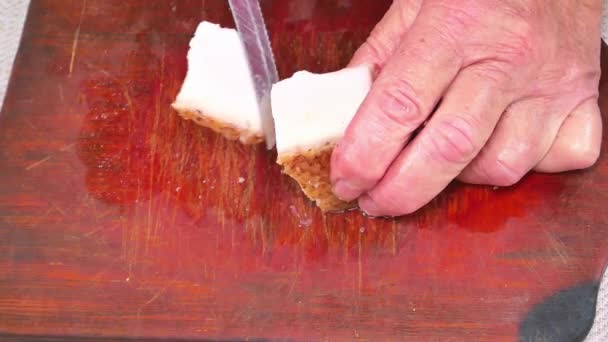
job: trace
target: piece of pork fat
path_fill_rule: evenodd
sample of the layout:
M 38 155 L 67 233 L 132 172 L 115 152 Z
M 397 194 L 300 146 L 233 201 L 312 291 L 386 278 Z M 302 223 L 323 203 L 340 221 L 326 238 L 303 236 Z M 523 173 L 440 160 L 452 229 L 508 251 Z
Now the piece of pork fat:
M 315 202 L 323 212 L 340 211 L 356 207 L 356 202 L 343 202 L 332 194 L 330 179 L 330 164 L 331 154 L 335 145 L 342 137 L 347 127 L 370 89 L 372 82 L 372 68 L 365 65 L 323 74 L 315 74 L 305 71 L 297 72 L 290 78 L 279 82 L 273 86 L 271 94 L 271 103 L 274 120 L 278 158 L 277 163 L 283 166 L 283 172 L 295 179 L 309 199 Z
M 260 105 L 257 98 L 252 76 L 245 51 L 239 35 L 235 29 L 223 28 L 216 24 L 203 21 L 199 25 L 190 43 L 190 47 L 187 58 L 188 62 L 188 71 L 181 88 L 172 106 L 184 119 L 192 120 L 198 124 L 209 128 L 232 140 L 238 140 L 245 144 L 256 144 L 266 141 L 268 148 L 273 148 L 274 142 L 272 115 L 269 106 Z

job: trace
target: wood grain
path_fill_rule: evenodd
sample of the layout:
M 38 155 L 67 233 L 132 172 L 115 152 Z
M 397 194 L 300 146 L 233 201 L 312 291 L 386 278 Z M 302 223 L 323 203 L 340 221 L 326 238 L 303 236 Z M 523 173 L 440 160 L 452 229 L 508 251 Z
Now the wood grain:
M 396 220 L 372 220 L 355 213 L 325 216 L 306 200 L 294 182 L 280 172 L 273 153 L 221 139 L 211 132 L 179 118 L 170 106 L 185 74 L 187 43 L 196 26 L 202 19 L 233 26 L 226 2 L 219 0 L 41 0 L 33 1 L 0 120 L 0 333 L 13 335 L 174 338 L 348 339 L 481 340 L 515 340 L 521 320 L 535 305 L 561 289 L 598 280 L 608 253 L 608 163 L 604 155 L 594 169 L 560 175 L 529 175 L 516 187 L 499 189 L 452 184 L 445 193 L 416 214 Z M 281 78 L 287 77 L 297 70 L 328 71 L 342 67 L 388 7 L 390 1 L 275 1 L 262 2 Z M 608 110 L 608 97 L 603 96 L 603 108 Z

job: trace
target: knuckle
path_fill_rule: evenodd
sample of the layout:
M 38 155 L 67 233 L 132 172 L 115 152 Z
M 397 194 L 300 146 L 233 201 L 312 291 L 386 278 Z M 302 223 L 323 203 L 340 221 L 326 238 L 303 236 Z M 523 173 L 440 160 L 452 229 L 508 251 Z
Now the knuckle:
M 535 61 L 534 51 L 533 51 L 531 39 L 526 37 L 516 37 L 510 42 L 501 44 L 497 49 L 498 54 L 500 57 L 499 59 L 503 60 L 508 61 L 509 64 L 519 67 L 529 66 L 531 62 Z
M 425 55 L 434 54 L 428 49 L 436 49 L 443 52 L 446 56 L 451 56 L 454 63 L 460 63 L 467 53 L 464 49 L 463 39 L 462 37 L 468 35 L 475 26 L 474 21 L 465 10 L 458 9 L 450 10 L 447 5 L 438 6 L 434 5 L 426 11 L 430 14 L 425 33 L 428 38 L 418 41 L 421 43 L 414 45 L 412 53 L 417 53 L 423 59 Z
M 357 175 L 358 168 L 357 168 L 352 165 L 356 164 L 356 157 L 352 156 L 352 154 L 349 147 L 341 144 L 337 146 L 334 150 L 332 154 L 332 162 L 331 160 L 332 171 L 341 177 L 349 178 Z
M 489 40 L 485 39 L 482 43 L 490 53 L 486 58 L 504 61 L 512 65 L 523 66 L 529 65 L 539 46 L 543 46 L 539 40 L 541 36 L 538 27 L 538 20 L 536 10 L 525 6 L 500 5 L 495 10 L 501 20 L 490 22 L 484 19 L 483 27 L 490 27 L 500 33 L 500 38 Z
M 502 43 L 498 47 L 498 52 L 504 59 L 517 66 L 525 66 L 530 64 L 530 62 L 535 60 L 535 45 L 536 47 L 534 28 L 530 23 L 524 20 L 515 20 L 513 24 Z
M 433 21 L 441 32 L 450 33 L 450 37 L 457 38 L 456 36 L 470 29 L 472 25 L 476 25 L 479 21 L 476 15 L 473 15 L 473 11 L 467 10 L 471 6 L 464 6 L 458 2 L 448 1 L 436 1 L 428 4 L 428 12 L 434 20 Z
M 340 144 L 337 146 L 332 154 L 332 158 L 331 162 L 332 172 L 336 178 L 341 178 L 351 180 L 363 186 L 376 183 L 382 177 L 382 172 L 376 167 L 366 167 L 368 158 L 362 153 L 358 153 L 359 149 L 354 146 Z
M 408 81 L 397 78 L 393 80 L 388 81 L 380 88 L 379 92 L 378 101 L 380 119 L 384 121 L 387 125 L 401 127 L 412 130 L 418 127 L 424 121 L 425 117 L 421 109 L 419 98 Z
M 384 42 L 376 35 L 372 34 L 368 38 L 361 46 L 358 52 L 367 54 L 377 63 L 381 65 L 382 63 L 392 52 L 388 45 Z
M 515 160 L 515 158 L 502 156 L 498 156 L 490 167 L 486 168 L 485 172 L 488 178 L 488 183 L 492 185 L 501 186 L 505 187 L 514 185 L 519 182 L 528 171 L 520 161 Z
M 459 181 L 470 184 L 486 184 L 488 179 L 487 175 L 485 171 L 485 168 L 481 167 L 479 161 L 476 160 L 470 164 L 461 172 L 457 178 Z
M 538 76 L 535 88 L 533 88 L 537 93 L 542 94 L 553 101 L 557 101 L 566 92 L 571 92 L 573 96 L 568 96 L 573 100 L 579 99 L 588 96 L 592 96 L 598 92 L 597 87 L 601 77 L 601 72 L 595 64 L 589 63 L 585 65 L 576 60 L 571 63 L 561 63 L 545 68 L 544 72 Z
M 499 9 L 513 18 L 519 18 L 522 20 L 529 21 L 534 20 L 538 13 L 538 8 L 533 3 L 521 2 L 502 2 L 498 4 L 498 9 Z
M 584 63 L 572 63 L 561 70 L 555 70 L 550 74 L 555 77 L 553 79 L 549 78 L 549 81 L 553 81 L 554 84 L 558 85 L 562 85 L 568 88 L 575 89 L 588 89 L 596 93 L 597 85 L 601 77 L 601 71 L 593 64 L 582 65 Z
M 425 147 L 428 155 L 431 160 L 441 163 L 460 164 L 468 163 L 475 155 L 478 149 L 476 141 L 477 123 L 469 116 L 452 116 L 445 119 L 426 136 L 426 143 L 423 139 L 423 144 Z
M 483 63 L 471 68 L 473 72 L 477 73 L 479 77 L 488 83 L 494 88 L 505 92 L 510 91 L 510 86 L 513 75 L 511 68 L 506 63 L 498 61 Z

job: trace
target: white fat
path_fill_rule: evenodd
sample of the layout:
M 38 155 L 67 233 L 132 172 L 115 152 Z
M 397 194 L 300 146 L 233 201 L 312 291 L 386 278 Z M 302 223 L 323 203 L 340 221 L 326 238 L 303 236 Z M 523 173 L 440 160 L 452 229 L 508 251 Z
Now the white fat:
M 207 22 L 201 22 L 198 27 L 194 36 L 190 42 L 190 49 L 188 53 L 188 70 L 185 80 L 173 106 L 178 109 L 185 109 L 196 110 L 211 118 L 227 123 L 255 134 L 264 134 L 264 128 L 272 130 L 272 118 L 269 110 L 261 110 L 258 102 L 250 69 L 245 51 L 239 35 L 235 29 L 221 28 L 219 25 Z
M 371 68 L 367 66 L 361 66 L 323 74 L 315 74 L 305 71 L 297 72 L 290 78 L 277 83 L 273 86 L 271 95 L 272 109 L 275 125 L 277 150 L 279 154 L 291 152 L 296 152 L 321 147 L 326 143 L 331 143 L 340 139 L 370 89 L 372 82 Z

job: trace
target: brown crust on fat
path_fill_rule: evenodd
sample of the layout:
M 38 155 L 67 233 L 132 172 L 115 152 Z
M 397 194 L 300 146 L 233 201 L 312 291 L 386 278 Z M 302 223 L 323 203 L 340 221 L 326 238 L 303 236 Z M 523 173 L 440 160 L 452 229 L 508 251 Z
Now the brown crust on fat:
M 261 143 L 265 141 L 264 136 L 250 131 L 239 128 L 229 123 L 216 120 L 203 114 L 196 110 L 173 107 L 183 119 L 193 121 L 197 124 L 209 128 L 230 140 L 237 140 L 244 144 L 249 145 Z
M 344 202 L 337 198 L 332 192 L 330 178 L 330 162 L 334 144 L 328 144 L 320 148 L 313 149 L 303 152 L 280 154 L 278 157 L 277 163 L 283 166 L 283 172 L 295 179 L 308 198 L 316 202 L 316 205 L 324 212 L 344 211 L 356 207 L 356 202 Z

